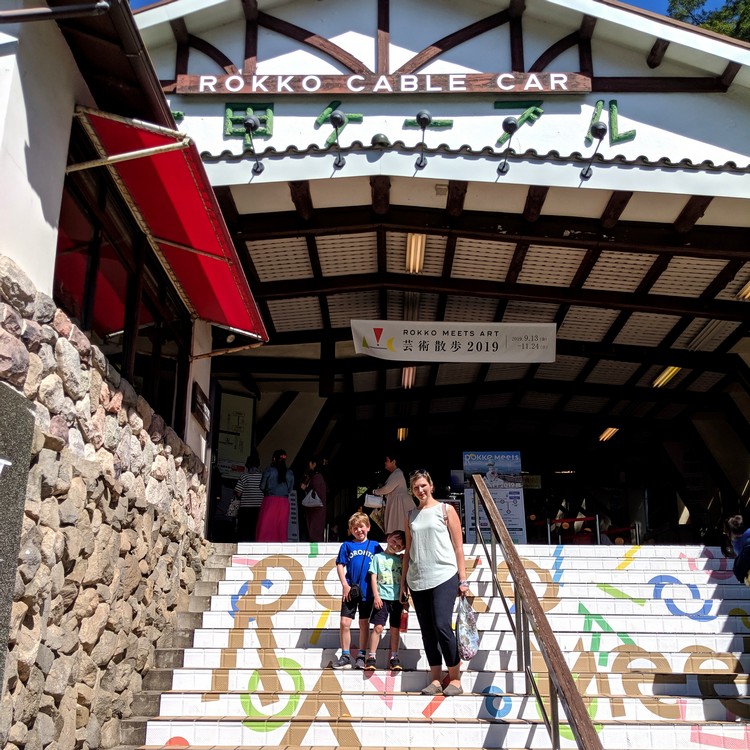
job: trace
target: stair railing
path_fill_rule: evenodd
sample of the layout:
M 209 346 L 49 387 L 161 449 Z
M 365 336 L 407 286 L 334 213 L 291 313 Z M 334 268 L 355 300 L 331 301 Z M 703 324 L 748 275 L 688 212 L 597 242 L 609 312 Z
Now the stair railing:
M 603 750 L 599 737 L 542 607 L 525 570 L 505 524 L 481 474 L 473 474 L 474 496 L 474 520 L 477 539 L 481 542 L 487 558 L 491 560 L 493 596 L 500 595 L 516 641 L 518 671 L 523 671 L 526 681 L 526 692 L 534 694 L 550 738 L 553 750 L 560 750 L 560 733 L 558 703 L 562 706 L 579 750 Z M 530 639 L 531 630 L 535 635 L 538 647 L 547 667 L 551 692 L 548 712 L 532 669 Z M 514 588 L 515 619 L 511 613 L 497 576 L 497 548 L 498 544 L 506 563 Z M 478 513 L 479 503 L 484 509 L 489 522 L 490 546 L 489 552 L 478 523 Z

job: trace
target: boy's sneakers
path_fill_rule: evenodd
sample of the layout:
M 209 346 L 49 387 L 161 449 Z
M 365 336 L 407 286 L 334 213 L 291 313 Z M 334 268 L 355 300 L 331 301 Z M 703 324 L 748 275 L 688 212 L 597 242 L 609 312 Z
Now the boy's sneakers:
M 356 658 L 354 668 L 362 670 L 365 668 L 365 657 L 363 654 L 359 654 Z
M 402 667 L 398 656 L 394 656 L 390 658 L 389 664 L 389 668 L 393 671 L 401 671 Z
M 367 671 L 374 671 L 376 668 L 376 658 L 373 656 L 371 656 L 366 658 L 364 669 Z
M 352 665 L 351 658 L 349 654 L 342 654 L 336 661 L 331 664 L 332 668 L 338 670 L 347 669 L 351 669 Z

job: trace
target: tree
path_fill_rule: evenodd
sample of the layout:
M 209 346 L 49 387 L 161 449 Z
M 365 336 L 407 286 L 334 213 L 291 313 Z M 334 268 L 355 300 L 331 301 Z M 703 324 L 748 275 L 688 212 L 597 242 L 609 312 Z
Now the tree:
M 668 15 L 674 19 L 688 23 L 750 43 L 750 0 L 728 0 L 720 7 L 706 8 L 716 4 L 710 0 L 669 0 Z

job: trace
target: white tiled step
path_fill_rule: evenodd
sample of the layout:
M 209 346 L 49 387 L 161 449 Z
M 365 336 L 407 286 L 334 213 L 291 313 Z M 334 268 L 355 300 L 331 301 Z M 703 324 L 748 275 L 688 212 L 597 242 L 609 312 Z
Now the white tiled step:
M 339 644 L 339 632 L 329 629 L 303 632 L 273 629 L 276 648 L 337 648 Z M 696 640 L 693 634 L 660 634 L 641 634 L 638 639 L 638 648 L 647 651 L 666 653 L 679 652 L 696 646 Z M 750 651 L 750 636 L 727 633 L 701 635 L 700 647 L 714 652 L 739 654 Z M 237 632 L 229 629 L 202 629 L 195 630 L 193 648 L 229 648 L 230 634 L 237 638 Z M 480 651 L 495 649 L 515 650 L 515 636 L 507 630 L 485 630 L 480 633 Z M 618 633 L 600 632 L 597 636 L 600 651 L 605 652 L 624 645 Z M 422 639 L 415 622 L 406 633 L 401 634 L 402 647 L 410 649 L 422 649 Z M 580 633 L 559 633 L 557 639 L 563 651 L 579 650 Z M 242 630 L 242 646 L 249 648 L 260 648 L 259 631 L 255 627 Z M 389 636 L 386 630 L 381 641 L 384 649 Z
M 691 674 L 657 673 L 652 670 L 639 671 L 635 669 L 626 674 L 599 672 L 576 672 L 576 683 L 584 695 L 632 696 L 705 697 L 732 699 L 748 695 L 749 682 L 746 674 L 709 673 Z M 380 668 L 373 672 L 354 670 L 337 671 L 304 669 L 297 678 L 305 691 L 314 691 L 323 677 L 327 680 L 333 677 L 343 693 L 382 694 L 420 691 L 429 682 L 428 669 L 396 672 Z M 289 672 L 263 669 L 235 669 L 231 670 L 181 669 L 175 676 L 175 688 L 163 695 L 190 694 L 201 696 L 219 690 L 246 692 L 251 681 L 259 680 L 259 685 L 270 685 L 269 678 L 281 688 L 289 688 L 294 684 Z M 525 674 L 515 671 L 490 671 L 462 670 L 461 675 L 462 687 L 466 693 L 512 693 L 520 695 L 525 691 Z M 537 678 L 544 682 L 543 674 Z
M 711 615 L 709 619 L 700 619 L 696 616 L 671 615 L 666 607 L 651 614 L 644 614 L 643 609 L 628 608 L 633 614 L 621 614 L 622 610 L 617 610 L 617 614 L 601 613 L 594 604 L 579 613 L 571 612 L 563 615 L 553 611 L 546 613 L 554 633 L 586 631 L 584 619 L 593 616 L 606 620 L 606 628 L 624 633 L 689 633 L 705 634 L 730 632 L 743 634 L 750 633 L 750 619 L 746 612 L 730 615 L 723 614 Z M 339 611 L 329 611 L 320 613 L 280 612 L 271 615 L 274 627 L 282 629 L 303 629 L 339 628 Z M 203 613 L 201 625 L 205 628 L 235 628 L 235 616 L 228 611 L 212 611 Z M 506 613 L 499 612 L 477 613 L 477 626 L 480 631 L 501 628 L 507 621 Z M 691 615 L 701 614 L 698 607 Z
M 443 696 L 424 696 L 417 692 L 410 693 L 396 692 L 372 694 L 354 693 L 277 693 L 263 696 L 249 692 L 186 695 L 173 693 L 162 696 L 160 718 L 190 717 L 205 719 L 246 719 L 249 713 L 256 718 L 270 717 L 293 704 L 298 715 L 307 716 L 329 715 L 330 707 L 335 705 L 347 710 L 353 716 L 361 716 L 369 719 L 407 720 L 418 717 L 431 717 L 435 719 L 478 720 L 519 720 L 533 722 L 539 719 L 536 703 L 524 695 L 465 694 L 448 699 Z M 584 697 L 584 702 L 597 721 L 640 721 L 656 723 L 680 718 L 686 721 L 733 721 L 737 717 L 728 709 L 727 702 L 718 699 L 670 698 L 648 696 L 611 698 L 599 697 Z M 730 704 L 746 718 L 750 715 L 750 699 L 733 699 Z
M 651 654 L 638 652 L 621 644 L 622 651 L 602 652 L 607 661 L 601 667 L 601 671 L 610 671 L 615 658 L 619 657 L 618 664 L 627 661 L 627 669 L 645 669 L 649 666 L 653 667 L 653 658 L 657 657 L 669 664 L 672 672 L 682 671 L 688 665 L 700 662 L 701 668 L 707 672 L 716 671 L 726 672 L 734 670 L 735 666 L 744 671 L 750 670 L 750 654 L 734 655 L 722 653 L 711 654 L 701 650 L 699 660 L 694 650 L 669 654 L 658 652 Z M 261 651 L 253 649 L 243 649 L 235 652 L 216 649 L 185 652 L 184 668 L 215 669 L 226 667 L 255 669 L 269 663 Z M 294 661 L 301 669 L 326 669 L 339 655 L 335 648 L 321 649 L 309 649 L 279 648 L 278 656 Z M 479 652 L 470 662 L 462 662 L 462 669 L 480 669 L 492 671 L 502 671 L 516 666 L 516 650 Z M 427 659 L 421 650 L 401 650 L 400 656 L 404 669 L 428 669 Z M 570 668 L 580 668 L 581 653 L 577 651 L 566 651 L 563 655 Z M 538 670 L 544 668 L 539 663 Z M 592 658 L 599 657 L 597 652 Z
M 146 740 L 147 745 L 176 745 L 172 738 L 180 738 L 189 744 L 212 747 L 246 747 L 300 745 L 310 747 L 357 747 L 364 745 L 386 748 L 412 748 L 418 746 L 428 748 L 496 748 L 521 747 L 547 750 L 552 744 L 542 723 L 506 721 L 413 719 L 389 721 L 334 717 L 313 719 L 300 718 L 289 722 L 247 722 L 247 726 L 238 720 L 157 719 L 149 723 Z M 686 748 L 715 747 L 737 750 L 748 748 L 748 726 L 734 723 L 680 722 L 655 724 L 641 723 L 634 725 L 617 721 L 603 722 L 599 723 L 599 736 L 604 748 L 657 748 L 661 750 L 682 750 Z M 562 748 L 576 748 L 576 743 L 564 727 L 561 742 Z M 708 737 L 706 744 L 695 744 Z
M 537 597 L 574 598 L 616 598 L 649 599 L 657 595 L 663 599 L 669 598 L 678 601 L 699 599 L 706 600 L 712 599 L 735 602 L 739 605 L 747 604 L 747 587 L 734 583 L 708 583 L 703 575 L 697 580 L 687 580 L 683 575 L 678 582 L 655 579 L 653 583 L 643 583 L 643 575 L 639 574 L 638 582 L 620 581 L 609 575 L 607 582 L 572 581 L 567 574 L 559 580 L 531 581 Z M 220 582 L 215 596 L 235 596 L 247 594 L 247 584 L 251 577 L 244 580 L 226 580 Z M 472 596 L 492 597 L 492 583 L 487 574 L 486 580 L 479 580 L 474 574 L 468 577 Z M 268 599 L 281 599 L 286 602 L 289 597 L 287 580 L 281 579 L 263 587 Z M 336 598 L 340 595 L 340 584 L 338 579 L 328 578 L 325 589 L 327 595 Z M 302 592 L 296 598 L 300 599 L 300 607 L 310 606 L 307 599 L 315 597 L 311 585 L 303 585 Z M 503 587 L 506 597 L 512 589 Z M 534 578 L 533 572 L 529 571 L 530 578 Z

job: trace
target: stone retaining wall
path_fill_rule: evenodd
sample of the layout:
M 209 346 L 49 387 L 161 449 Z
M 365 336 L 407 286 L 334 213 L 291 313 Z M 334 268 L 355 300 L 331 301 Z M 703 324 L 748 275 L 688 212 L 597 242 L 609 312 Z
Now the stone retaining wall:
M 209 549 L 201 534 L 206 506 L 206 469 L 194 454 L 119 374 L 100 352 L 47 295 L 38 292 L 23 271 L 10 259 L 0 255 L 0 387 L 11 387 L 26 397 L 36 417 L 17 570 L 11 604 L 8 647 L 0 711 L 0 747 L 15 750 L 111 748 L 119 744 L 120 719 L 130 716 L 133 696 L 140 691 L 144 674 L 153 666 L 156 644 L 169 636 L 175 612 L 184 608 Z

